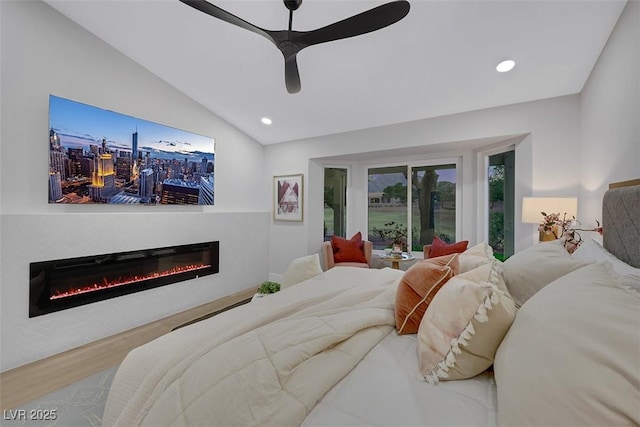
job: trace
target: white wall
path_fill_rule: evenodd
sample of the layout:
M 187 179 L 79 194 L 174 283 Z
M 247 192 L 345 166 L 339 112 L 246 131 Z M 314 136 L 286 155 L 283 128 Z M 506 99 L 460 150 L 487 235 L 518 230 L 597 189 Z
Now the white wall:
M 0 3 L 1 26 L 0 227 L 0 302 L 1 336 L 0 370 L 5 370 L 257 285 L 268 277 L 269 205 L 264 203 L 256 184 L 263 181 L 263 146 L 259 144 L 40 1 L 4 1 Z M 49 93 L 211 137 L 216 138 L 216 205 L 211 207 L 73 206 L 49 205 L 47 201 L 48 127 L 48 101 Z M 220 240 L 220 274 L 29 319 L 28 314 L 29 262 L 203 241 Z
M 609 183 L 640 178 L 640 1 L 629 1 L 582 92 L 581 103 L 581 143 L 577 154 L 581 168 L 581 191 L 579 201 L 580 216 L 587 226 L 593 224 L 592 220 L 601 218 L 601 199 Z
M 579 147 L 579 97 L 574 95 L 423 120 L 306 140 L 266 146 L 266 176 L 300 172 L 305 173 L 305 223 L 287 224 L 272 221 L 270 249 L 271 254 L 270 271 L 273 278 L 283 273 L 291 260 L 302 254 L 318 252 L 322 239 L 322 163 L 324 158 L 329 157 L 328 163 L 334 163 L 336 158 L 341 156 L 352 159 L 352 163 L 361 164 L 356 153 L 363 153 L 361 157 L 372 162 L 376 157 L 370 152 L 381 151 L 380 161 L 388 159 L 389 149 L 393 149 L 396 157 L 401 156 L 405 149 L 411 152 L 404 158 L 412 160 L 418 157 L 451 156 L 451 153 L 434 155 L 431 150 L 436 145 L 461 141 L 472 141 L 471 148 L 460 149 L 458 154 L 463 157 L 464 168 L 462 179 L 464 183 L 462 204 L 459 208 L 463 216 L 461 238 L 477 242 L 477 193 L 474 152 L 479 150 L 483 141 L 515 135 L 527 136 L 516 148 L 518 179 L 516 190 L 516 200 L 528 195 L 551 196 L 578 196 L 580 175 L 560 161 L 574 154 Z M 534 242 L 534 228 L 516 222 L 516 250 Z M 361 204 L 352 208 L 363 216 L 366 212 L 366 196 L 349 200 L 353 204 Z M 355 194 L 367 192 L 363 185 L 354 185 Z M 353 172 L 366 173 L 366 168 L 356 167 Z M 359 183 L 357 175 L 351 182 Z M 516 216 L 520 212 L 517 205 Z

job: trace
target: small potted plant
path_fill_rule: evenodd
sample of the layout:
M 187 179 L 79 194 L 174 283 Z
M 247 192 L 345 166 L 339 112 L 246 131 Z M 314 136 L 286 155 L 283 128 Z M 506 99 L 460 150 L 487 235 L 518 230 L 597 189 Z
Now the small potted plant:
M 278 292 L 280 289 L 280 284 L 276 282 L 270 281 L 264 281 L 259 287 L 257 293 L 262 296 Z

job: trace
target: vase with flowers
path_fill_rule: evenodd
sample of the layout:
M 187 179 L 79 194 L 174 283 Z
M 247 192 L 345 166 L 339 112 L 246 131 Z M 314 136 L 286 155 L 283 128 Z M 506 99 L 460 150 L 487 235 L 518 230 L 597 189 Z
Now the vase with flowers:
M 569 253 L 572 253 L 582 244 L 583 240 L 580 231 L 585 231 L 603 233 L 603 229 L 598 220 L 595 220 L 597 227 L 589 228 L 578 228 L 582 225 L 573 215 L 570 219 L 566 219 L 566 212 L 560 220 L 560 213 L 554 213 L 548 214 L 542 211 L 543 219 L 540 223 L 538 229 L 540 233 L 540 241 L 554 240 L 561 238 L 563 245 Z
M 543 216 L 543 220 L 539 224 L 538 230 L 540 234 L 540 241 L 544 241 L 555 240 L 561 237 L 560 230 L 561 226 L 564 222 L 564 220 L 560 220 L 560 213 L 552 213 L 548 214 L 544 212 L 540 212 Z
M 407 233 L 406 225 L 398 223 L 394 221 L 386 222 L 381 229 L 374 227 L 372 230 L 372 234 L 388 242 L 390 242 L 393 253 L 401 253 L 402 251 L 406 251 L 407 245 L 406 241 Z

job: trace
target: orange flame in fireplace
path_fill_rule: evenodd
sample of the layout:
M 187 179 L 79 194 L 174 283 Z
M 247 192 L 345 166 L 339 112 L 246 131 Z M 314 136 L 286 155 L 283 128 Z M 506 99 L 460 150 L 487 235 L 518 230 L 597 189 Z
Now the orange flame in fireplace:
M 167 271 L 150 273 L 142 276 L 135 276 L 115 279 L 110 281 L 103 277 L 103 283 L 96 283 L 89 285 L 81 286 L 77 288 L 73 288 L 66 291 L 58 291 L 53 295 L 50 296 L 50 300 L 55 300 L 93 292 L 141 282 L 148 280 L 170 276 L 186 272 L 195 271 L 211 267 L 211 265 L 205 264 L 195 264 L 183 266 L 175 267 Z

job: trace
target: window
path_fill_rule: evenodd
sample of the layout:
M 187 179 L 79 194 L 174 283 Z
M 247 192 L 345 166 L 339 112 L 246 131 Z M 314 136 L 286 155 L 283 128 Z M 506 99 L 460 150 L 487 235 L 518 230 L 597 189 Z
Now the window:
M 514 254 L 514 220 L 515 152 L 513 150 L 489 156 L 488 178 L 489 186 L 489 222 L 488 226 L 489 244 L 493 249 L 496 258 L 503 260 Z
M 347 179 L 347 169 L 341 168 L 326 167 L 324 170 L 324 241 L 331 240 L 332 236 L 346 237 L 346 201 Z
M 412 235 L 412 251 L 422 250 L 423 245 L 430 244 L 436 235 L 448 244 L 456 241 L 456 165 L 447 165 L 412 168 L 412 230 L 416 230 Z
M 368 239 L 373 242 L 374 249 L 382 249 L 390 246 L 397 240 L 402 241 L 404 250 L 415 251 L 422 251 L 423 245 L 431 243 L 435 235 L 447 242 L 454 242 L 456 238 L 456 164 L 445 164 L 443 165 L 406 165 L 376 168 L 370 168 L 368 172 Z
M 390 247 L 395 239 L 406 238 L 407 234 L 408 215 L 407 206 L 407 166 L 390 167 L 369 169 L 368 178 L 368 238 L 373 244 L 374 249 L 382 249 L 386 247 Z

